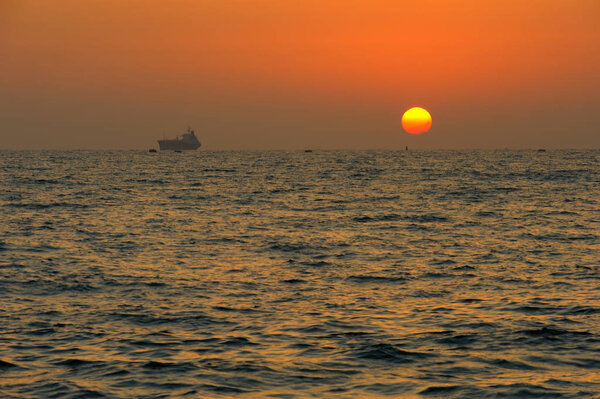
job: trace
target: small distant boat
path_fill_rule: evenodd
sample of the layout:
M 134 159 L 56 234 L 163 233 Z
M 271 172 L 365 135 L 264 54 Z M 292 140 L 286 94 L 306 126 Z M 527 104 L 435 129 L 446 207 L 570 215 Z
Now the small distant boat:
M 539 149 L 536 151 L 541 152 L 546 152 L 546 150 L 544 149 Z
M 168 139 L 158 140 L 159 147 L 161 151 L 164 150 L 182 151 L 183 150 L 194 150 L 198 149 L 201 145 L 194 132 L 189 127 L 187 133 L 184 133 L 180 139 L 178 136 L 174 139 Z
M 314 152 L 310 149 L 307 149 L 303 151 L 306 153 L 310 153 Z
M 152 153 L 156 153 L 158 151 L 156 149 L 152 148 L 148 150 L 150 151 L 148 152 Z

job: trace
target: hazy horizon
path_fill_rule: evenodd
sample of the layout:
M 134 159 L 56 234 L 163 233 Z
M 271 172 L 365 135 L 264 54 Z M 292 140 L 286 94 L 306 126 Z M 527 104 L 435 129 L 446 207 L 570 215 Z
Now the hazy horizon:
M 591 0 L 504 1 L 415 2 L 383 0 L 318 3 L 310 1 L 196 1 L 182 0 L 166 3 L 155 0 L 123 2 L 61 0 L 50 2 L 7 0 L 0 5 L 0 149 L 145 149 L 157 147 L 156 139 L 181 135 L 189 125 L 196 130 L 204 150 L 338 149 L 515 149 L 600 148 L 600 39 L 600 3 Z M 419 105 L 432 112 L 433 126 L 429 132 L 415 137 L 404 132 L 399 121 L 405 109 Z
M 399 152 L 406 151 L 405 147 L 389 148 L 326 148 L 304 147 L 302 148 L 272 148 L 268 149 L 254 148 L 235 149 L 201 148 L 197 150 L 182 151 L 186 153 L 191 153 L 207 151 L 214 152 L 304 152 L 307 150 L 313 151 L 334 152 L 338 151 L 359 152 L 373 152 L 386 151 Z M 524 147 L 518 148 L 514 147 L 496 148 L 461 148 L 457 147 L 437 148 L 413 148 L 409 147 L 407 151 L 420 151 L 435 152 L 439 151 L 458 152 L 475 152 L 480 151 L 484 152 L 507 151 L 537 151 L 541 150 L 546 151 L 600 151 L 600 148 L 588 148 L 566 147 L 562 148 L 534 147 Z M 146 152 L 150 149 L 154 149 L 158 151 L 158 146 L 154 145 L 146 148 L 40 148 L 0 148 L 0 151 L 10 152 L 13 151 L 17 152 L 21 151 L 26 152 L 62 151 L 69 152 L 140 152 L 138 151 Z M 165 150 L 166 153 L 173 152 L 169 150 Z

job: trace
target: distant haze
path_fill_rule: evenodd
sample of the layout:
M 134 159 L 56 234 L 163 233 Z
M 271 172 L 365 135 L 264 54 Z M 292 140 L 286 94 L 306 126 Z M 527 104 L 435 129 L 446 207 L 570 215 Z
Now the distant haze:
M 145 149 L 156 146 L 156 139 L 181 134 L 189 126 L 194 127 L 205 149 L 330 149 L 469 148 L 600 148 L 600 2 L 596 0 L 409 1 L 393 0 L 172 0 L 0 0 L 0 149 Z M 419 105 L 432 112 L 433 128 L 419 137 L 405 134 L 399 121 L 405 109 Z

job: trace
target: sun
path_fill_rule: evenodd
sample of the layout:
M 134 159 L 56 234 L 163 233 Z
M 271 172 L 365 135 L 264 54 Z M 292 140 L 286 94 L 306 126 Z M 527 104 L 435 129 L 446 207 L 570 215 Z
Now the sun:
M 409 109 L 403 114 L 402 119 L 402 125 L 404 129 L 407 133 L 414 134 L 419 134 L 427 132 L 431 128 L 432 124 L 432 118 L 429 112 L 423 108 L 419 107 L 414 107 Z

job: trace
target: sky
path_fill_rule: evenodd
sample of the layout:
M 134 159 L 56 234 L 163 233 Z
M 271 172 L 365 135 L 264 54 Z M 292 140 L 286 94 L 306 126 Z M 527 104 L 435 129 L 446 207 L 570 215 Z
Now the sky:
M 189 125 L 196 130 L 205 150 L 307 149 L 397 149 L 405 147 L 429 149 L 512 148 L 600 148 L 600 1 L 596 0 L 317 0 L 0 0 L 0 149 L 147 149 L 156 146 L 156 139 L 182 134 Z M 430 131 L 420 135 L 405 134 L 400 123 L 403 112 L 414 105 L 428 109 L 434 120 Z

